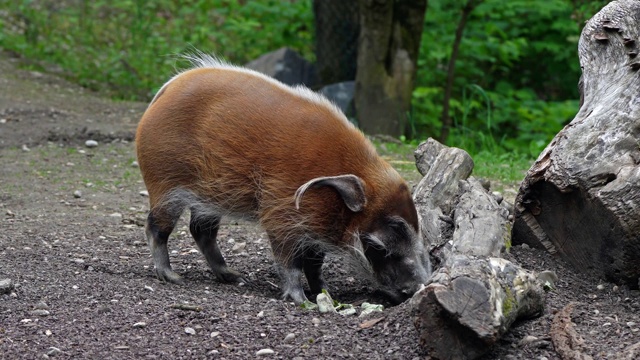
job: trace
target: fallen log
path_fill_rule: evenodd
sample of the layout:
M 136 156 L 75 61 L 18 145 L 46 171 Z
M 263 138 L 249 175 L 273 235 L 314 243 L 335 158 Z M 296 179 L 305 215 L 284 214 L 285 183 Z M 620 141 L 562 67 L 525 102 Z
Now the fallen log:
M 640 2 L 633 0 L 618 0 L 610 3 L 586 23 L 579 41 L 579 55 L 583 73 L 579 84 L 581 95 L 581 106 L 575 118 L 558 134 L 541 154 L 526 175 L 516 198 L 513 244 L 525 243 L 532 246 L 546 249 L 568 261 L 576 270 L 601 276 L 618 283 L 626 282 L 631 288 L 637 288 L 640 275 L 640 168 L 640 101 L 638 101 L 640 60 L 637 56 L 640 50 Z
M 494 343 L 506 332 L 516 319 L 535 316 L 542 313 L 545 297 L 542 285 L 535 275 L 498 256 L 510 240 L 510 224 L 507 219 L 508 211 L 474 178 L 469 176 L 473 168 L 472 159 L 462 150 L 444 146 L 430 139 L 418 149 L 417 160 L 432 163 L 426 166 L 420 163 L 419 167 L 427 172 L 414 191 L 414 200 L 420 216 L 423 235 L 439 265 L 426 287 L 415 294 L 411 300 L 412 318 L 420 336 L 420 343 L 434 359 L 474 359 L 487 352 Z

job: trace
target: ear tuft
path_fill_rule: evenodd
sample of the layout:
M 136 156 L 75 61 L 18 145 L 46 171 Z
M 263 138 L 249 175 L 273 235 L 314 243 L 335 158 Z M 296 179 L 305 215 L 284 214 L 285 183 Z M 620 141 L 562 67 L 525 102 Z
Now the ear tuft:
M 361 178 L 351 174 L 328 177 L 320 177 L 312 179 L 298 188 L 294 195 L 294 200 L 296 209 L 300 209 L 300 202 L 305 192 L 310 188 L 318 188 L 324 186 L 329 186 L 335 189 L 342 198 L 346 206 L 353 212 L 359 212 L 363 210 L 366 204 L 366 196 L 364 190 L 364 183 Z

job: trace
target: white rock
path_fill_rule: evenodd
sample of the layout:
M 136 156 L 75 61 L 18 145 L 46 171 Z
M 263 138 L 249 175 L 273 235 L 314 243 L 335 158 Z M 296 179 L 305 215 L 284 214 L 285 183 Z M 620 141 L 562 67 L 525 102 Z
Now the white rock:
M 264 349 L 262 349 L 256 352 L 256 355 L 259 356 L 271 355 L 275 353 L 274 350 L 266 348 Z
M 23 144 L 22 147 L 22 151 L 27 152 L 31 151 L 30 150 L 27 146 L 28 145 Z
M 53 356 L 61 353 L 62 351 L 58 348 L 54 347 L 50 347 L 47 352 L 46 355 L 51 356 Z
M 246 242 L 238 242 L 240 243 L 235 243 L 232 248 L 232 252 L 237 254 L 240 253 L 244 252 L 246 247 Z
M 601 284 L 599 284 L 598 286 L 597 284 L 597 288 L 600 292 L 601 291 L 605 289 L 605 286 Z
M 48 310 L 40 309 L 36 309 L 30 312 L 32 315 L 39 316 L 46 316 L 50 315 L 50 312 Z
M 50 336 L 52 335 L 52 331 L 48 329 L 46 331 L 45 329 L 45 334 L 46 336 Z
M 524 337 L 519 343 L 520 346 L 525 346 L 530 344 L 538 340 L 538 338 L 534 336 L 528 335 Z
M 260 318 L 264 317 L 264 311 L 260 311 L 257 315 L 258 318 Z
M 312 320 L 311 320 L 314 326 L 318 326 L 321 322 L 322 321 L 318 318 L 314 318 L 316 317 L 312 318 Z
M 139 194 L 144 197 L 148 197 L 149 196 L 149 192 L 146 190 L 142 190 L 144 191 L 140 191 Z
M 82 192 L 79 190 L 77 190 L 73 192 L 74 199 L 75 198 L 81 198 L 82 196 Z
M 192 335 L 195 335 L 196 333 L 195 329 L 194 329 L 190 327 L 187 327 L 184 329 L 185 333 Z
M 11 279 L 0 279 L 0 294 L 10 293 L 13 289 L 14 287 L 14 285 Z
M 144 288 L 149 291 L 154 292 L 154 290 L 151 286 L 147 285 L 145 285 Z
M 143 328 L 147 326 L 146 322 L 138 322 L 132 325 L 134 326 L 132 327 L 137 328 Z
M 139 165 L 138 161 L 133 161 L 131 164 L 132 167 L 139 167 Z
M 294 338 L 295 340 L 296 335 L 294 333 L 290 333 L 286 335 L 284 339 L 284 342 L 291 342 Z
M 220 332 L 216 331 L 212 332 L 210 334 L 211 339 L 212 338 L 214 338 L 220 335 Z
M 118 212 L 110 214 L 109 213 L 109 217 L 120 218 L 122 218 L 122 214 L 120 213 L 116 213 Z
M 85 142 L 85 146 L 89 148 L 94 148 L 98 146 L 98 142 L 94 140 L 88 140 Z
M 34 307 L 34 309 L 46 310 L 49 309 L 48 305 L 43 301 L 39 301 Z

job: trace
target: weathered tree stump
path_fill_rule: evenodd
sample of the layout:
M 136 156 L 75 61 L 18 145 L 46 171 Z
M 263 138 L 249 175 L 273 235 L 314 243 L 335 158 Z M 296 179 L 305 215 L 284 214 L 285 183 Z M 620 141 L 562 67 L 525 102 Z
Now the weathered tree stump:
M 415 294 L 411 300 L 411 305 L 414 324 L 420 335 L 420 343 L 434 359 L 474 359 L 485 353 L 508 329 L 516 319 L 541 314 L 544 304 L 544 292 L 541 284 L 535 275 L 499 257 L 510 235 L 510 224 L 507 220 L 508 211 L 475 179 L 469 176 L 473 168 L 473 162 L 468 154 L 461 149 L 449 148 L 430 139 L 416 151 L 417 164 L 424 177 L 414 191 L 414 200 L 421 218 L 422 233 L 427 241 L 432 255 L 440 266 L 424 289 Z
M 573 265 L 579 271 L 592 272 L 617 282 L 625 282 L 637 289 L 640 275 L 640 130 L 640 58 L 636 57 L 640 49 L 640 2 L 632 0 L 612 1 L 586 23 L 579 40 L 579 53 L 583 74 L 579 85 L 581 92 L 581 108 L 573 120 L 558 134 L 541 154 L 528 172 L 517 195 L 513 239 L 514 243 L 526 243 L 556 253 Z

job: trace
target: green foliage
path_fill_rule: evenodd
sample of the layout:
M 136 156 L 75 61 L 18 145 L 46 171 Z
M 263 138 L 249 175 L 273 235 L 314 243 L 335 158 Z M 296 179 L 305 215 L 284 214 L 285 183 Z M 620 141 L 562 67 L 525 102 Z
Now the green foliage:
M 572 119 L 579 107 L 577 84 L 580 74 L 577 46 L 582 24 L 608 1 L 548 0 L 485 0 L 472 12 L 466 27 L 455 69 L 455 79 L 450 114 L 455 124 L 447 141 L 448 145 L 461 147 L 474 154 L 484 150 L 496 153 L 517 151 L 536 156 L 559 130 Z M 431 0 L 427 11 L 420 55 L 417 83 L 413 96 L 413 124 L 416 138 L 437 137 L 440 133 L 444 83 L 455 32 L 465 0 Z
M 312 60 L 313 15 L 310 1 L 290 1 L 268 0 L 253 1 L 231 0 L 159 0 L 155 1 L 127 0 L 0 0 L 0 47 L 17 52 L 28 58 L 59 66 L 67 77 L 93 89 L 109 92 L 114 97 L 128 99 L 147 100 L 175 70 L 176 64 L 175 55 L 195 48 L 214 53 L 233 62 L 242 63 L 283 46 L 290 46 Z
M 121 99 L 148 100 L 179 66 L 174 56 L 196 48 L 241 64 L 283 46 L 294 48 L 309 60 L 314 60 L 312 0 L 156 0 L 0 0 L 0 47 L 15 52 L 32 61 L 30 65 L 56 71 L 83 85 Z M 577 52 L 577 44 L 583 23 L 609 1 L 563 0 L 484 0 L 472 13 L 466 26 L 456 67 L 450 112 L 454 124 L 446 144 L 463 148 L 473 155 L 488 152 L 495 155 L 522 153 L 527 158 L 535 157 L 578 110 L 577 82 L 580 74 Z M 407 116 L 414 141 L 440 135 L 443 92 L 449 58 L 462 7 L 469 0 L 430 0 L 427 8 L 411 114 Z

